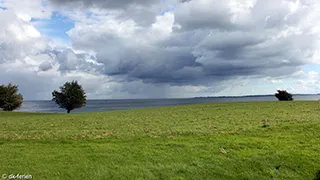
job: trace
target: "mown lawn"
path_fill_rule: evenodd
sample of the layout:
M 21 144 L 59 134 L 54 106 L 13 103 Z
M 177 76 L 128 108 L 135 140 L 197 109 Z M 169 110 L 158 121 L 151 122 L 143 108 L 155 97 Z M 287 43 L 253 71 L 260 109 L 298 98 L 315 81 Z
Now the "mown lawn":
M 312 180 L 320 170 L 320 102 L 312 101 L 296 101 L 292 102 L 272 102 L 218 103 L 142 109 L 96 113 L 59 114 L 15 113 L 0 112 L 0 174 L 30 174 L 35 179 L 148 179 L 250 179 L 254 180 L 273 179 L 283 179 Z

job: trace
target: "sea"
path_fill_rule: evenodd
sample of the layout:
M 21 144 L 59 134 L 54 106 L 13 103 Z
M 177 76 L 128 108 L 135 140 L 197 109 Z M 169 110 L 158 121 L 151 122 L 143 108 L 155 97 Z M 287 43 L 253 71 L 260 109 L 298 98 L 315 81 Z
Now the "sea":
M 219 102 L 239 102 L 262 101 L 277 101 L 276 97 L 272 95 L 268 95 L 264 96 L 262 95 L 260 96 L 254 96 L 232 97 L 202 97 L 192 98 L 170 99 L 123 99 L 91 100 L 87 100 L 87 104 L 82 108 L 73 110 L 72 113 L 91 112 L 99 112 L 117 110 L 125 110 L 130 109 L 145 108 L 167 106 L 172 106 L 192 104 L 210 103 Z M 62 109 L 52 101 L 48 100 L 42 101 L 24 101 L 21 107 L 15 112 L 30 112 L 53 113 L 66 113 L 66 110 Z M 316 101 L 320 99 L 320 95 L 293 95 L 294 100 L 307 101 Z

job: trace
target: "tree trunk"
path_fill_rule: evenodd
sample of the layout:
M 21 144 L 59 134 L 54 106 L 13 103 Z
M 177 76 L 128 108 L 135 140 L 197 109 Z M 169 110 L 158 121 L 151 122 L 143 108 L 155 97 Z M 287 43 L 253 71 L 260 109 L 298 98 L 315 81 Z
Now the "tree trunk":
M 68 109 L 67 112 L 68 114 L 72 111 Z

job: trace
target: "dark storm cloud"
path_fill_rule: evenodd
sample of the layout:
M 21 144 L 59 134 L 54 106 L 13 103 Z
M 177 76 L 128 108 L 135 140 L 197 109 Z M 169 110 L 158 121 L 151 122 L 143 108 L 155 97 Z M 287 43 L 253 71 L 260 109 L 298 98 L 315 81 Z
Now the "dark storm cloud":
M 214 82 L 231 79 L 236 77 L 265 76 L 271 76 L 275 77 L 283 75 L 291 74 L 297 71 L 299 66 L 304 65 L 311 57 L 308 51 L 315 48 L 312 42 L 315 37 L 310 35 L 303 34 L 297 35 L 293 35 L 272 40 L 274 34 L 254 32 L 232 31 L 200 30 L 172 34 L 170 38 L 155 43 L 151 45 L 134 44 L 130 41 L 125 41 L 119 36 L 105 32 L 94 34 L 90 34 L 84 33 L 84 37 L 91 39 L 98 39 L 92 43 L 87 43 L 85 39 L 79 40 L 73 38 L 75 46 L 80 49 L 87 48 L 94 49 L 97 54 L 97 61 L 105 66 L 101 72 L 109 76 L 120 77 L 125 81 L 134 81 L 141 80 L 145 83 L 179 85 L 207 85 Z
M 129 54 L 129 50 L 126 51 L 128 54 L 120 59 L 118 59 L 116 64 L 112 66 L 107 66 L 107 64 L 111 64 L 112 59 L 102 59 L 102 56 L 97 58 L 101 60 L 98 62 L 104 63 L 105 67 L 106 67 L 104 73 L 110 76 L 124 76 L 129 79 L 134 80 L 142 80 L 147 83 L 156 83 L 187 84 L 192 81 L 196 79 L 199 74 L 197 66 L 199 66 L 199 64 L 195 62 L 196 58 L 189 52 L 184 52 L 165 50 L 159 50 L 149 50 L 152 52 L 146 52 L 143 56 L 136 54 L 131 50 L 132 54 Z

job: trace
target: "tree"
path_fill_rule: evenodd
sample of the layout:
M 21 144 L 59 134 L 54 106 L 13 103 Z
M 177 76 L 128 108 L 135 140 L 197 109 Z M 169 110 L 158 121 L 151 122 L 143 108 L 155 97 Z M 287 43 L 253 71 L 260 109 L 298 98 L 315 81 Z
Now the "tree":
M 23 101 L 23 97 L 22 95 L 17 93 L 18 91 L 18 86 L 10 83 L 6 86 L 7 85 L 1 85 L 0 88 L 0 108 L 4 110 L 5 111 L 12 111 L 20 107 L 21 107 Z
M 275 95 L 278 99 L 280 101 L 293 101 L 292 95 L 285 90 L 276 90 L 278 91 Z
M 73 110 L 77 108 L 81 108 L 81 107 L 85 106 L 86 102 L 86 96 L 84 91 L 81 85 L 79 85 L 77 81 L 73 81 L 71 82 L 67 82 L 62 86 L 60 88 L 61 93 L 55 90 L 52 94 L 53 98 L 52 100 L 56 102 L 60 107 L 61 108 L 63 108 L 67 110 L 67 113 L 69 113 Z

